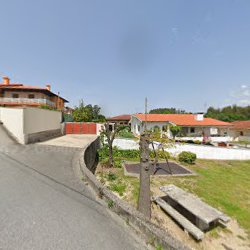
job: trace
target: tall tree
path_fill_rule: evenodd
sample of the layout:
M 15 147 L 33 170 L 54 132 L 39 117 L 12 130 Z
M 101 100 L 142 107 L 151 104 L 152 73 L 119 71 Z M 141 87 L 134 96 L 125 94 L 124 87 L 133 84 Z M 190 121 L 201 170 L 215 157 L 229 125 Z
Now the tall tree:
M 85 105 L 83 101 L 84 100 L 81 100 L 78 107 L 75 107 L 75 108 L 72 114 L 74 121 L 79 122 L 101 122 L 105 121 L 105 116 L 104 116 L 100 113 L 102 108 L 97 105 L 92 106 L 91 104 Z
M 209 107 L 205 116 L 208 117 L 224 121 L 229 122 L 240 120 L 250 120 L 250 106 L 243 107 L 235 105 L 231 106 L 227 106 L 222 108 L 215 109 L 217 108 Z

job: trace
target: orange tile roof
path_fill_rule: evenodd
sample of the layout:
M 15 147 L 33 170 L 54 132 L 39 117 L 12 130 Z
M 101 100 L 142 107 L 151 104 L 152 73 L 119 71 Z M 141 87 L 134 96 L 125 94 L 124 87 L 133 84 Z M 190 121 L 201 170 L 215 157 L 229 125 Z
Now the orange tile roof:
M 30 86 L 18 83 L 12 83 L 7 85 L 5 84 L 0 84 L 0 89 L 5 89 L 22 90 L 38 90 L 48 93 L 53 96 L 58 96 L 58 95 L 49 90 L 45 87 L 46 88 L 42 88 L 37 86 Z M 64 100 L 65 102 L 69 102 L 67 100 L 60 96 L 60 98 Z
M 150 122 L 171 122 L 179 126 L 224 126 L 228 127 L 232 125 L 229 123 L 210 118 L 205 118 L 201 121 L 197 121 L 194 114 L 147 114 L 147 121 Z M 134 116 L 138 118 L 139 120 L 144 121 L 145 121 L 145 114 L 135 114 Z
M 250 131 L 250 120 L 246 121 L 237 121 L 230 123 L 233 125 L 232 129 L 249 129 Z

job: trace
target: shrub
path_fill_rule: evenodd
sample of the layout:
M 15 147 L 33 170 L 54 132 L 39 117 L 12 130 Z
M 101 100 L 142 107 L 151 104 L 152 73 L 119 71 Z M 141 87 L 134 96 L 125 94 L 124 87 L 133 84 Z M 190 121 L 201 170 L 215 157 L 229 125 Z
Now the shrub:
M 157 152 L 156 150 L 156 154 L 158 154 L 158 158 L 161 159 L 167 159 L 165 158 L 170 159 L 170 153 L 166 151 L 163 152 L 162 150 L 158 150 Z M 150 151 L 150 157 L 153 158 L 155 157 L 154 151 Z
M 186 151 L 181 152 L 178 156 L 178 160 L 181 162 L 183 162 L 189 164 L 194 164 L 197 157 L 195 153 L 190 152 Z
M 120 131 L 119 130 L 118 136 L 124 138 L 134 138 L 134 136 L 132 132 L 130 131 L 130 127 L 126 127 L 126 128 Z
M 107 178 L 109 181 L 113 181 L 117 179 L 117 177 L 114 173 L 110 172 L 109 172 L 107 176 Z
M 122 150 L 116 147 L 113 147 L 113 157 L 116 158 L 134 159 L 135 159 L 140 157 L 140 152 L 141 151 L 132 149 L 128 150 Z M 109 157 L 109 150 L 107 145 L 105 145 L 98 151 L 100 159 L 105 159 Z
M 118 193 L 120 196 L 123 196 L 124 192 L 125 192 L 126 188 L 127 187 L 125 183 L 119 182 L 117 183 L 112 183 L 109 188 L 111 189 L 109 190 L 111 190 Z

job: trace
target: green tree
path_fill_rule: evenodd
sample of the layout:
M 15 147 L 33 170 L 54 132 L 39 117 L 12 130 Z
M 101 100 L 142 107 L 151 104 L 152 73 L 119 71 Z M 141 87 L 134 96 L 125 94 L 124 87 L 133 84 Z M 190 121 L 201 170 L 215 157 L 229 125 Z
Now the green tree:
M 159 108 L 153 109 L 148 112 L 151 114 L 183 114 L 188 113 L 184 110 L 178 109 L 171 107 L 173 108 Z
M 91 104 L 85 105 L 84 104 L 83 100 L 81 100 L 78 107 L 75 107 L 75 108 L 72 114 L 73 117 L 75 122 L 101 122 L 105 121 L 105 115 L 104 117 L 101 113 L 100 115 L 101 109 L 102 108 L 97 105 L 92 106 Z
M 170 126 L 170 130 L 173 136 L 173 137 L 175 141 L 176 136 L 180 133 L 181 129 L 181 127 L 180 126 L 172 125 Z
M 116 122 L 112 127 L 111 125 L 108 121 L 107 123 L 105 123 L 103 128 L 101 132 L 101 136 L 104 136 L 106 138 L 109 151 L 109 165 L 110 167 L 114 166 L 113 148 L 113 142 L 117 134 L 121 131 L 127 127 L 125 126 L 121 126 L 116 124 Z
M 206 117 L 212 118 L 220 120 L 227 122 L 231 122 L 239 120 L 250 120 L 250 106 L 243 107 L 235 105 L 231 106 L 227 106 L 222 108 L 215 109 L 217 108 L 209 107 L 205 116 Z

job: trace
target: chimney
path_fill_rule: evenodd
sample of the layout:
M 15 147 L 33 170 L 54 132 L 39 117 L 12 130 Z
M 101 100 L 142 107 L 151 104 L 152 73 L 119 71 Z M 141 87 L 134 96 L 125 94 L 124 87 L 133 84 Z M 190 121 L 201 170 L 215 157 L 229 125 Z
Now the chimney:
M 9 85 L 10 83 L 10 78 L 6 76 L 4 76 L 3 79 L 3 84 L 5 85 Z
M 46 85 L 46 89 L 50 91 L 51 90 L 51 86 L 52 85 L 48 84 Z
M 195 119 L 198 121 L 203 121 L 204 119 L 204 113 L 198 113 L 196 114 L 195 115 Z

